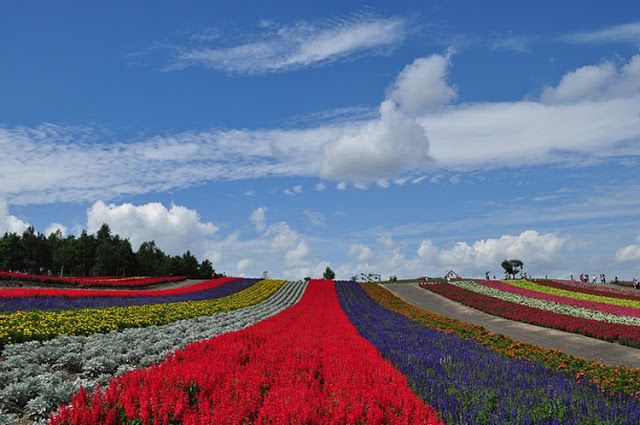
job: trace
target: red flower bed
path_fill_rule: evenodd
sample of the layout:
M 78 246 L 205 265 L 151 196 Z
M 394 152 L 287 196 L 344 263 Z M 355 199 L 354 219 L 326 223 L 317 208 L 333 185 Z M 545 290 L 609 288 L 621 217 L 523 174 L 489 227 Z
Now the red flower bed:
M 122 424 L 133 423 L 163 425 L 179 423 L 185 425 L 225 423 L 231 424 L 442 424 L 436 412 L 411 391 L 406 377 L 396 370 L 370 343 L 360 336 L 340 307 L 333 281 L 311 281 L 301 301 L 293 307 L 274 317 L 244 330 L 223 335 L 206 341 L 194 343 L 170 356 L 162 363 L 146 369 L 133 371 L 116 378 L 106 388 L 91 395 L 81 392 L 74 396 L 71 408 L 63 407 L 51 420 L 50 424 Z
M 78 285 L 82 287 L 100 286 L 117 287 L 129 287 L 146 286 L 154 284 L 170 282 L 176 282 L 185 280 L 186 276 L 143 277 L 120 278 L 114 277 L 61 277 L 37 275 L 23 273 L 0 271 L 0 280 L 15 280 L 36 282 L 45 283 L 53 283 Z
M 640 347 L 640 327 L 619 324 L 615 324 L 594 320 L 569 316 L 517 304 L 480 294 L 447 284 L 433 284 L 429 285 L 421 285 L 421 287 L 453 300 L 493 315 L 517 321 L 585 335 L 591 337 L 637 347 Z
M 524 296 L 540 300 L 548 301 L 587 309 L 607 313 L 624 316 L 636 317 L 640 317 L 640 308 L 636 308 L 609 304 L 601 302 L 577 299 L 569 297 L 545 293 L 523 288 L 499 281 L 475 281 L 484 286 L 510 293 Z
M 594 295 L 605 296 L 613 298 L 621 299 L 640 300 L 640 291 L 607 287 L 603 285 L 596 288 L 594 284 L 588 283 L 580 283 L 568 281 L 563 281 L 543 279 L 533 279 L 535 283 L 559 289 Z
M 40 297 L 66 297 L 71 298 L 94 297 L 125 297 L 148 296 L 163 296 L 185 294 L 215 288 L 231 281 L 237 280 L 238 278 L 226 277 L 209 280 L 199 283 L 179 288 L 175 288 L 158 290 L 102 290 L 56 289 L 24 288 L 16 289 L 12 288 L 8 289 L 0 289 L 0 298 Z

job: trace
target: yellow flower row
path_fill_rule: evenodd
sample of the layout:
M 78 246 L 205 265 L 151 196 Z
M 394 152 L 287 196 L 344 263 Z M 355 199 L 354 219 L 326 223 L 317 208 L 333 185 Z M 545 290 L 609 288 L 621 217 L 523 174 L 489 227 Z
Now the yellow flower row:
M 238 309 L 259 303 L 275 293 L 286 282 L 281 280 L 263 280 L 239 292 L 224 297 L 208 300 L 120 307 L 78 309 L 74 310 L 54 311 L 31 310 L 0 314 L 0 347 L 6 344 L 35 340 L 50 339 L 62 334 L 73 335 L 87 335 L 95 333 L 103 333 L 126 328 L 165 324 L 185 319 Z
M 640 308 L 640 301 L 628 299 L 621 299 L 610 297 L 603 295 L 602 296 L 598 295 L 588 294 L 555 288 L 538 284 L 534 282 L 522 280 L 506 280 L 505 283 L 522 288 L 542 293 L 567 297 L 580 300 L 591 301 L 626 307 Z

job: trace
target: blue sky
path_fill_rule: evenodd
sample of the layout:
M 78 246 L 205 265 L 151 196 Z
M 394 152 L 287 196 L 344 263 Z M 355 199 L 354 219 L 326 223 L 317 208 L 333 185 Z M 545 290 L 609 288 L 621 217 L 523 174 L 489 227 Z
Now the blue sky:
M 290 278 L 317 274 L 329 264 L 344 279 L 360 271 L 405 276 L 440 274 L 451 268 L 467 275 L 498 274 L 502 258 L 520 257 L 533 275 L 559 275 L 602 272 L 627 278 L 640 275 L 640 6 L 635 2 L 525 2 L 493 2 L 490 8 L 477 2 L 293 3 L 235 2 L 221 5 L 208 2 L 111 4 L 6 2 L 0 8 L 0 231 L 20 231 L 30 223 L 43 233 L 59 227 L 69 234 L 107 222 L 135 245 L 150 238 L 171 254 L 190 249 L 230 274 L 258 275 L 264 271 Z

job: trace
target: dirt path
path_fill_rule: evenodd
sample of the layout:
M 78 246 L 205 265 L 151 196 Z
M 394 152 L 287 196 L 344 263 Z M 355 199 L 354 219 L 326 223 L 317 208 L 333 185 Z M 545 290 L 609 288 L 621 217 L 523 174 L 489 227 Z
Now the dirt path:
M 387 284 L 382 286 L 407 302 L 425 310 L 437 313 L 469 323 L 482 326 L 491 332 L 508 336 L 522 342 L 530 343 L 552 349 L 561 350 L 569 354 L 589 360 L 594 360 L 605 365 L 623 365 L 636 368 L 640 367 L 640 349 L 633 348 L 580 335 L 532 325 L 497 317 L 463 305 L 419 287 L 415 284 Z

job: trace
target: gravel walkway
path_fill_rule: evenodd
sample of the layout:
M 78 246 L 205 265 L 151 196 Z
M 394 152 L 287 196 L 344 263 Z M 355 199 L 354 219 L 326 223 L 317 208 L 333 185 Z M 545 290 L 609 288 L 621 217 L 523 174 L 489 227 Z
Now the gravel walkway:
M 491 332 L 508 336 L 520 341 L 530 343 L 544 347 L 563 351 L 569 354 L 589 360 L 594 360 L 605 365 L 623 365 L 635 368 L 640 367 L 640 349 L 633 348 L 580 335 L 532 325 L 497 317 L 463 305 L 419 287 L 415 284 L 387 284 L 382 286 L 407 302 L 425 310 L 437 313 L 469 323 L 482 326 Z

